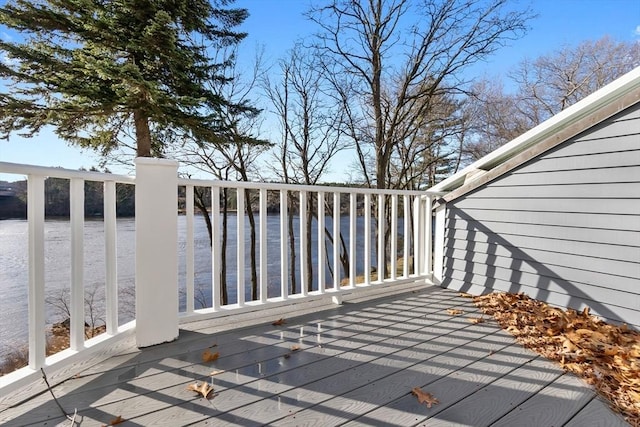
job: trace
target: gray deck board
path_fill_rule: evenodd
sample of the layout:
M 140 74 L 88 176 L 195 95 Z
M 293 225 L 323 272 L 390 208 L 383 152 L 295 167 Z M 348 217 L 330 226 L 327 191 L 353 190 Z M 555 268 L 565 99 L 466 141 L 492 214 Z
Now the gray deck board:
M 518 424 L 545 426 L 559 426 L 570 420 L 573 414 L 581 409 L 594 397 L 593 391 L 585 387 L 583 382 L 571 374 L 564 374 L 544 388 L 493 424 L 495 426 L 512 426 Z
M 588 425 L 592 427 L 624 427 L 628 425 L 621 416 L 616 417 L 612 417 L 609 415 L 611 411 L 608 405 L 598 398 L 594 398 L 571 419 L 564 427 L 582 427 Z
M 481 315 L 469 299 L 462 298 L 452 291 L 431 287 L 420 291 L 343 305 L 319 312 L 288 318 L 284 326 L 274 327 L 270 322 L 236 329 L 222 330 L 212 321 L 186 325 L 177 341 L 146 349 L 127 348 L 114 357 L 89 367 L 83 366 L 76 376 L 53 386 L 53 390 L 63 407 L 70 411 L 77 407 L 81 426 L 105 425 L 119 415 L 126 419 L 122 426 L 235 425 L 381 425 L 563 425 L 579 425 L 596 416 L 614 426 L 625 423 L 598 399 L 590 387 L 520 346 L 492 321 L 472 325 L 468 320 Z M 50 426 L 65 421 L 48 393 L 41 393 L 16 406 L 0 411 L 0 422 L 10 426 L 37 425 Z M 214 387 L 214 397 L 206 400 L 185 389 L 189 383 L 209 381 Z M 416 385 L 433 394 L 441 402 L 429 409 L 409 393 Z M 218 361 L 204 363 L 200 358 L 206 348 L 221 352 Z M 446 312 L 448 308 L 460 308 L 466 312 L 455 317 Z M 224 372 L 210 376 L 213 370 Z

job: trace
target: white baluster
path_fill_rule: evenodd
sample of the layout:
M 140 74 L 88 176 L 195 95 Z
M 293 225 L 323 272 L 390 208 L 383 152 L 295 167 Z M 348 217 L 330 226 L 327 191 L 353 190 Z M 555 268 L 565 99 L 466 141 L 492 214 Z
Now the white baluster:
M 70 306 L 70 349 L 78 351 L 84 347 L 85 326 L 84 287 L 84 280 L 83 276 L 84 270 L 84 180 L 79 178 L 72 178 L 70 181 L 70 212 L 71 234 L 71 283 Z
M 260 238 L 260 301 L 266 304 L 268 295 L 267 289 L 268 281 L 268 270 L 267 253 L 268 249 L 267 232 L 267 190 L 261 187 L 259 195 L 260 199 L 259 200 L 260 205 L 259 210 Z
M 237 245 L 237 302 L 239 307 L 244 306 L 245 300 L 245 189 L 237 188 L 237 229 L 236 233 Z
M 118 328 L 118 300 L 117 267 L 117 229 L 116 206 L 116 182 L 107 180 L 104 184 L 104 224 L 105 246 L 105 289 L 106 333 L 110 335 L 116 335 Z
M 282 299 L 287 299 L 289 292 L 288 286 L 289 280 L 288 273 L 288 263 L 289 261 L 287 245 L 288 239 L 288 226 L 287 222 L 288 218 L 287 209 L 288 204 L 287 201 L 287 190 L 280 190 L 280 250 L 281 272 L 281 295 Z
M 27 210 L 28 214 L 29 252 L 29 285 L 28 308 L 29 320 L 28 324 L 29 334 L 29 368 L 38 369 L 44 365 L 45 355 L 45 312 L 44 301 L 45 271 L 44 266 L 45 262 L 44 249 L 44 200 L 45 194 L 44 177 L 39 175 L 29 175 L 28 180 Z
M 187 185 L 185 193 L 186 201 L 186 208 L 185 212 L 186 220 L 186 287 L 186 312 L 189 314 L 193 313 L 194 309 L 194 301 L 195 263 L 194 236 L 194 185 Z
M 221 283 L 222 285 L 221 270 L 222 260 L 221 255 L 222 247 L 221 249 L 220 198 L 220 187 L 216 186 L 211 186 L 211 204 L 212 240 L 212 296 L 213 294 L 212 308 L 217 311 L 220 309 L 222 303 L 221 298 Z

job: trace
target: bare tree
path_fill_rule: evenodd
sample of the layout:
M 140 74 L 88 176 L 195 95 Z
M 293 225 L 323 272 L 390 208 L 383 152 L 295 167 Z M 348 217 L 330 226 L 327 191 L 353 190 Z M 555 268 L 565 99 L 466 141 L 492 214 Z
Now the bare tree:
M 549 54 L 543 55 L 535 59 L 525 59 L 508 75 L 515 88 L 514 93 L 507 93 L 501 80 L 496 78 L 479 81 L 471 89 L 471 95 L 467 101 L 465 107 L 469 130 L 462 148 L 463 161 L 470 162 L 480 158 L 546 120 L 636 67 L 640 64 L 640 45 L 636 42 L 617 42 L 607 36 L 595 41 L 585 41 L 575 46 L 565 46 Z
M 482 1 L 478 0 L 370 0 L 362 1 L 332 0 L 327 5 L 312 8 L 307 16 L 321 28 L 318 38 L 318 47 L 323 50 L 326 61 L 325 70 L 334 83 L 337 98 L 342 100 L 344 109 L 350 120 L 349 135 L 355 143 L 365 182 L 378 188 L 390 187 L 389 170 L 394 147 L 411 133 L 407 123 L 419 124 L 433 104 L 429 100 L 435 96 L 459 93 L 465 82 L 460 73 L 469 66 L 493 53 L 510 39 L 517 37 L 525 31 L 525 23 L 531 15 L 530 11 L 506 10 L 507 0 Z M 370 170 L 367 160 L 370 156 L 374 158 L 374 170 Z
M 100 333 L 100 326 L 104 325 L 105 306 L 101 303 L 104 299 L 104 288 L 95 285 L 90 289 L 85 289 L 84 298 L 85 317 L 84 322 L 85 328 L 84 333 L 86 338 L 92 338 Z M 70 288 L 64 288 L 49 294 L 45 299 L 45 303 L 53 307 L 58 317 L 63 317 L 63 321 L 58 324 L 65 325 L 69 327 L 71 315 L 70 298 Z
M 460 150 L 461 163 L 470 163 L 486 155 L 530 129 L 534 124 L 528 117 L 519 113 L 517 96 L 506 93 L 501 80 L 497 79 L 483 79 L 473 85 L 469 96 L 466 100 L 463 107 L 465 132 Z
M 462 72 L 471 65 L 489 56 L 508 41 L 524 33 L 527 19 L 531 17 L 530 11 L 507 8 L 507 0 L 366 0 L 362 1 L 330 0 L 328 4 L 311 8 L 307 16 L 320 27 L 316 47 L 322 51 L 325 74 L 333 85 L 335 98 L 341 102 L 348 120 L 346 133 L 353 140 L 364 182 L 369 186 L 382 189 L 406 185 L 407 178 L 394 175 L 392 168 L 394 154 L 398 156 L 396 163 L 401 165 L 395 172 L 410 174 L 415 171 L 402 165 L 409 165 L 410 159 L 402 157 L 416 155 L 416 141 L 426 136 L 438 137 L 437 132 L 422 132 L 438 103 L 434 100 L 463 93 L 468 82 L 464 80 Z M 446 157 L 439 145 L 423 141 L 422 147 L 433 147 L 428 153 Z M 378 223 L 390 223 L 389 208 L 383 218 L 377 218 Z M 386 262 L 379 266 L 381 278 L 386 275 Z M 389 239 L 385 236 L 385 253 L 389 250 Z M 395 150 L 400 145 L 404 145 L 405 150 Z
M 274 154 L 279 167 L 273 171 L 283 182 L 309 185 L 316 185 L 328 169 L 330 162 L 338 152 L 346 148 L 341 133 L 344 117 L 343 110 L 335 103 L 335 99 L 326 95 L 327 85 L 320 68 L 317 55 L 309 55 L 303 51 L 302 46 L 298 44 L 289 53 L 287 57 L 279 62 L 281 80 L 275 81 L 266 78 L 263 83 L 263 88 L 272 105 L 281 127 L 281 139 Z M 305 218 L 299 219 L 306 222 L 307 235 L 305 236 L 307 258 L 302 261 L 306 263 L 306 282 L 309 291 L 313 289 L 313 266 L 311 254 L 312 217 L 317 216 L 315 207 L 318 201 L 309 196 Z M 291 255 L 291 279 L 292 293 L 296 289 L 295 264 L 295 236 L 293 232 L 292 215 L 289 215 L 289 240 Z M 290 197 L 289 210 L 295 209 L 295 201 Z
M 518 110 L 534 125 L 538 124 L 587 96 L 612 81 L 640 65 L 640 45 L 636 42 L 618 42 L 606 36 L 596 41 L 585 41 L 575 46 L 566 46 L 548 55 L 544 55 L 534 60 L 525 60 L 510 74 L 510 78 L 518 85 Z
M 452 95 L 438 94 L 427 99 L 430 105 L 421 116 L 416 117 L 417 122 L 400 124 L 405 128 L 403 132 L 404 137 L 397 142 L 393 148 L 387 179 L 392 186 L 397 188 L 413 190 L 429 188 L 444 176 L 448 175 L 457 158 L 458 145 L 456 143 L 458 135 L 462 131 L 463 117 L 462 102 L 457 100 Z
M 222 122 L 221 129 L 225 129 L 216 141 L 188 140 L 174 153 L 173 157 L 198 170 L 213 174 L 218 179 L 223 180 L 234 179 L 242 181 L 250 181 L 256 174 L 256 159 L 270 147 L 268 142 L 259 138 L 257 134 L 260 127 L 260 110 L 249 107 L 251 97 L 264 70 L 262 66 L 262 52 L 258 51 L 253 67 L 249 73 L 244 73 L 234 64 L 229 68 L 225 86 L 211 81 L 211 90 L 224 98 L 233 101 L 218 112 Z M 250 227 L 250 235 L 251 291 L 252 299 L 258 299 L 257 248 L 256 223 L 253 208 L 254 200 L 251 194 L 247 192 L 246 197 L 245 212 L 237 212 L 237 215 L 247 215 Z M 226 244 L 228 236 L 227 226 L 229 206 L 229 189 L 223 189 L 221 194 L 222 222 L 222 240 L 221 291 L 223 305 L 227 303 L 226 269 Z M 211 242 L 212 233 L 210 217 L 201 192 L 195 192 L 196 205 L 205 218 Z M 235 57 L 238 52 L 234 51 L 230 56 Z

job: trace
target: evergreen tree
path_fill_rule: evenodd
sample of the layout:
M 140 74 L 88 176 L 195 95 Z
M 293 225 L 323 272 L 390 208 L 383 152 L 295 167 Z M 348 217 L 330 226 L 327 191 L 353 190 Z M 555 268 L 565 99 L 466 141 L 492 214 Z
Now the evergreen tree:
M 164 144 L 182 136 L 209 143 L 220 141 L 227 124 L 220 120 L 217 110 L 231 103 L 208 89 L 207 82 L 225 84 L 224 70 L 233 60 L 233 56 L 217 62 L 213 58 L 215 51 L 238 43 L 247 35 L 233 30 L 248 17 L 248 10 L 228 7 L 235 0 L 13 0 L 0 7 L 0 24 L 21 34 L 20 41 L 0 40 L 0 77 L 8 83 L 0 93 L 0 137 L 7 139 L 12 132 L 20 131 L 27 136 L 34 136 L 44 125 L 53 125 L 58 136 L 74 144 L 100 150 L 104 156 L 120 145 L 124 136 L 134 134 L 138 156 L 161 156 Z M 238 109 L 252 113 L 256 111 L 246 105 L 236 105 Z

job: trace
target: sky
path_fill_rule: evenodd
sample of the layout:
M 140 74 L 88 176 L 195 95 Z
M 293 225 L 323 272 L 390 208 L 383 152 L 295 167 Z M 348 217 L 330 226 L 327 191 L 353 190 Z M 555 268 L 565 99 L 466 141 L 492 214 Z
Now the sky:
M 530 22 L 530 31 L 521 39 L 514 41 L 487 61 L 476 65 L 470 72 L 478 77 L 491 76 L 504 77 L 509 70 L 526 58 L 534 58 L 554 51 L 565 45 L 574 45 L 586 40 L 595 40 L 608 35 L 619 41 L 635 41 L 640 43 L 640 0 L 510 0 L 518 4 L 531 4 L 538 17 Z M 236 0 L 235 6 L 247 8 L 250 14 L 240 30 L 248 32 L 248 37 L 241 43 L 239 61 L 250 61 L 254 56 L 257 47 L 264 46 L 266 62 L 274 62 L 283 57 L 296 41 L 313 33 L 314 27 L 303 15 L 309 4 L 309 0 Z M 51 131 L 45 131 L 30 139 L 12 136 L 9 141 L 0 141 L 0 161 L 77 169 L 98 166 L 99 157 L 89 151 L 83 151 L 57 139 Z M 343 181 L 347 178 L 344 174 L 345 167 L 334 165 L 331 172 L 325 180 L 330 182 Z M 114 166 L 110 170 L 117 173 L 130 173 L 129 168 Z M 13 175 L 0 174 L 0 180 L 14 180 L 20 178 Z M 0 30 L 0 37 L 7 37 L 7 33 Z

